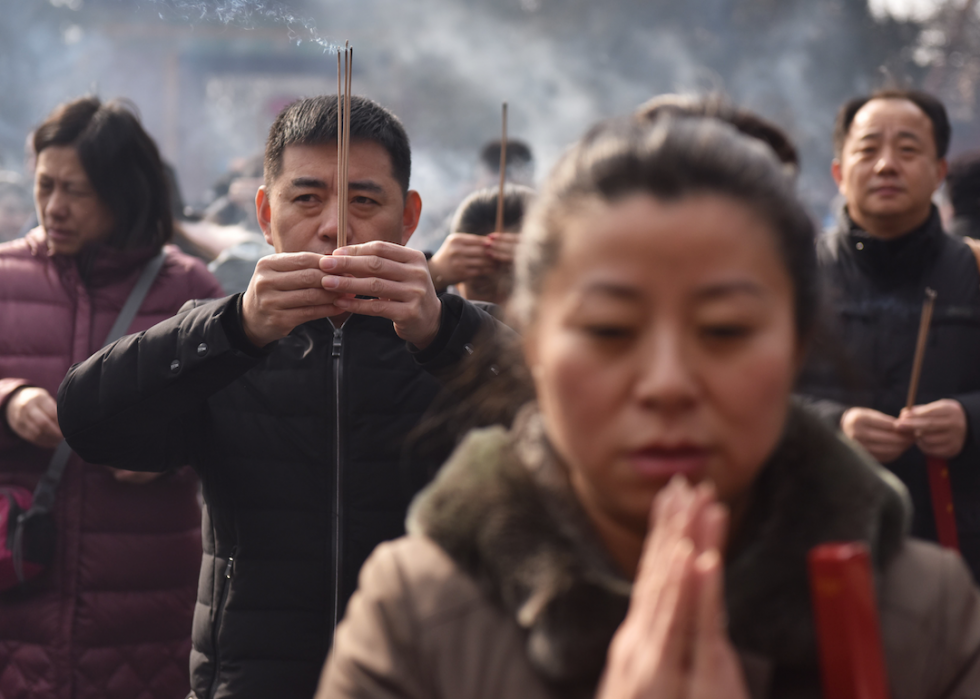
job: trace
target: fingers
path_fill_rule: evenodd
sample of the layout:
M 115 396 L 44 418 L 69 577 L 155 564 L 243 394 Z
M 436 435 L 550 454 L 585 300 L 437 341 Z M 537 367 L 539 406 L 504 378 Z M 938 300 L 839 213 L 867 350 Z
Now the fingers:
M 307 252 L 300 252 L 296 253 L 280 253 L 269 255 L 260 259 L 257 263 L 256 269 L 266 269 L 278 272 L 287 272 L 301 270 L 316 270 L 318 267 L 318 262 L 325 256 L 317 253 Z
M 723 568 L 720 553 L 716 550 L 708 550 L 701 554 L 694 563 L 695 586 L 697 590 L 697 625 L 693 640 L 693 655 L 690 686 L 687 696 L 691 699 L 714 699 L 721 696 L 735 699 L 748 698 L 748 692 L 737 655 L 727 635 L 723 588 Z
M 495 260 L 501 263 L 509 264 L 513 262 L 519 240 L 519 234 L 513 233 L 493 233 L 488 236 L 488 244 L 486 250 L 487 254 Z

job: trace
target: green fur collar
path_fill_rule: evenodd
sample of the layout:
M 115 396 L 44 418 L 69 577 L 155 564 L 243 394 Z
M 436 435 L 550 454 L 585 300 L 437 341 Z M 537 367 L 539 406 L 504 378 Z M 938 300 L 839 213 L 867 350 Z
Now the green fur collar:
M 602 671 L 609 641 L 626 614 L 631 584 L 617 572 L 571 493 L 565 474 L 547 443 L 539 414 L 528 408 L 510 432 L 495 427 L 471 433 L 429 487 L 416 499 L 409 514 L 409 532 L 430 537 L 526 630 L 528 660 L 542 676 L 571 695 L 591 696 Z M 794 405 L 783 439 L 754 485 L 747 514 L 732 542 L 726 559 L 726 595 L 730 635 L 738 650 L 763 657 L 782 667 L 815 667 L 816 657 L 805 557 L 812 546 L 827 541 L 864 541 L 871 547 L 878 570 L 896 553 L 907 531 L 908 501 L 901 484 L 868 457 L 857 451 L 814 417 Z

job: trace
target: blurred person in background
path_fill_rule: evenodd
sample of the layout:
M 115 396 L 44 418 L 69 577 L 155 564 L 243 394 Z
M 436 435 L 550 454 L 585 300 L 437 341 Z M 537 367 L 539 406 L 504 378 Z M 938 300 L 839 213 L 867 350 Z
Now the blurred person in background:
M 905 483 L 915 505 L 911 534 L 934 541 L 938 538 L 926 457 L 947 460 L 960 552 L 980 580 L 980 291 L 978 260 L 964 240 L 945 232 L 933 197 L 945 178 L 951 129 L 945 107 L 935 96 L 912 90 L 887 90 L 850 100 L 840 108 L 835 126 L 832 174 L 845 201 L 835 228 L 820 238 L 818 248 L 822 278 L 830 292 L 828 320 L 854 376 L 849 380 L 838 367 L 813 357 L 799 387 L 825 419 L 860 444 Z M 937 293 L 917 396 L 911 410 L 906 405 L 926 288 Z
M 815 327 L 820 300 L 814 228 L 784 169 L 769 148 L 714 119 L 669 117 L 650 123 L 634 119 L 602 123 L 565 154 L 544 186 L 522 229 L 510 314 L 522 333 L 518 357 L 502 366 L 495 400 L 502 414 L 530 389 L 535 399 L 520 409 L 509 430 L 499 426 L 472 433 L 409 510 L 408 537 L 380 546 L 364 568 L 321 680 L 317 699 L 536 698 L 667 699 L 818 699 L 823 694 L 807 567 L 810 548 L 829 541 L 861 541 L 872 552 L 886 665 L 894 699 L 971 699 L 980 683 L 980 596 L 959 556 L 907 537 L 908 497 L 899 481 L 791 398 L 794 384 Z
M 38 157 L 33 188 L 40 225 L 22 239 L 0 245 L 0 481 L 33 490 L 62 438 L 54 396 L 68 368 L 99 349 L 147 262 L 158 254 L 171 237 L 173 226 L 167 183 L 157 148 L 127 104 L 87 97 L 58 106 L 34 132 L 33 145 Z M 72 456 L 58 486 L 54 514 L 58 532 L 55 561 L 40 577 L 0 595 L 0 697 L 32 699 L 182 699 L 189 690 L 190 629 L 195 603 L 201 544 L 197 478 L 188 466 L 153 475 L 116 470 Z M 129 329 L 135 333 L 173 315 L 188 299 L 220 297 L 221 290 L 202 263 L 167 245 L 165 262 Z
M 0 243 L 16 239 L 22 235 L 24 227 L 32 216 L 33 208 L 30 192 L 16 173 L 0 171 Z
M 504 303 L 510 294 L 513 278 L 512 269 L 514 256 L 524 215 L 534 195 L 534 190 L 523 185 L 507 184 L 504 191 L 503 231 L 495 231 L 500 186 L 482 189 L 470 194 L 458 207 L 452 219 L 451 232 L 440 248 L 429 260 L 429 267 L 436 289 L 444 289 L 454 284 L 459 294 L 468 300 L 500 305 Z
M 950 233 L 961 237 L 980 238 L 980 151 L 962 155 L 950 162 L 945 183 L 943 202 L 948 206 L 946 226 Z

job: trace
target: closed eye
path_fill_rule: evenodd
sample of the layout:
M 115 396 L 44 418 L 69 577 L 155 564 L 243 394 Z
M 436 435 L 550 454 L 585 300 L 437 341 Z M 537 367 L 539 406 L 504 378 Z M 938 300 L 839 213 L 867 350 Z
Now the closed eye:
M 737 339 L 747 337 L 753 330 L 748 326 L 731 324 L 733 325 L 715 325 L 703 327 L 700 334 L 709 339 L 718 339 L 722 340 Z
M 584 327 L 587 334 L 599 339 L 626 339 L 633 336 L 633 329 L 627 326 L 611 325 L 591 325 Z

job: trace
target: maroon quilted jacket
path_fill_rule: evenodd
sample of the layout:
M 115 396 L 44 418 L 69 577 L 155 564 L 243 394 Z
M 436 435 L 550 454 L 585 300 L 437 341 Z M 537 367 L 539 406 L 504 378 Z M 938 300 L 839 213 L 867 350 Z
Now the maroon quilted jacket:
M 187 466 L 143 486 L 117 482 L 107 467 L 86 463 L 73 455 L 59 487 L 55 514 L 58 527 L 58 546 L 55 564 L 25 589 L 0 593 L 0 696 L 4 699 L 181 699 L 190 691 L 188 674 L 191 626 L 201 554 L 200 523 L 196 476 Z M 68 368 L 98 350 L 152 251 L 124 252 L 103 249 L 91 260 L 83 283 L 75 257 L 49 256 L 43 234 L 38 228 L 23 239 L 0 245 L 0 484 L 16 484 L 33 489 L 53 452 L 36 448 L 14 435 L 3 417 L 11 393 L 23 384 L 43 387 L 54 396 Z M 141 331 L 172 315 L 189 299 L 222 296 L 221 287 L 200 262 L 168 246 L 168 258 L 129 330 Z

